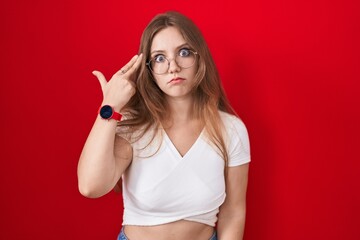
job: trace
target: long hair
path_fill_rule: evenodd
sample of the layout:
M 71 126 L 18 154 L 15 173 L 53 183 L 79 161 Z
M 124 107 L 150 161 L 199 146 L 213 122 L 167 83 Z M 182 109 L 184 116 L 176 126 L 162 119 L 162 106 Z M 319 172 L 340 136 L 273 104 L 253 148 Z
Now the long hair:
M 143 61 L 140 68 L 138 69 L 136 82 L 137 90 L 135 95 L 130 100 L 123 110 L 130 115 L 126 120 L 119 123 L 119 126 L 127 126 L 130 132 L 141 128 L 142 132 L 139 138 L 152 127 L 159 128 L 163 119 L 169 117 L 168 105 L 164 94 L 155 82 L 151 71 L 147 68 L 146 63 L 150 57 L 151 46 L 154 36 L 162 30 L 168 27 L 176 27 L 181 33 L 185 40 L 198 54 L 197 71 L 195 77 L 194 85 L 191 92 L 194 100 L 193 112 L 193 116 L 199 119 L 204 123 L 206 132 L 212 142 L 220 152 L 227 166 L 228 160 L 228 155 L 223 135 L 223 125 L 218 110 L 233 114 L 235 114 L 226 97 L 223 89 L 217 69 L 205 40 L 197 26 L 188 18 L 177 12 L 171 11 L 155 16 L 145 29 L 141 38 L 139 53 L 143 53 Z

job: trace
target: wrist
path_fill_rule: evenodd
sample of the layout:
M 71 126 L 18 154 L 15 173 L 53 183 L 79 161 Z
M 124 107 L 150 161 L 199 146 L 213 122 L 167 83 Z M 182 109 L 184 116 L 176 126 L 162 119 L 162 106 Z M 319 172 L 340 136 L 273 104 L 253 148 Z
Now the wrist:
M 101 104 L 101 106 L 108 105 L 112 107 L 116 112 L 120 112 L 124 105 L 123 104 L 115 103 L 112 101 L 111 101 L 104 99 Z
M 98 113 L 102 119 L 107 120 L 108 120 L 115 119 L 113 120 L 120 121 L 121 119 L 121 114 L 114 109 L 115 108 L 110 105 L 106 104 L 102 105 L 101 105 L 98 111 Z

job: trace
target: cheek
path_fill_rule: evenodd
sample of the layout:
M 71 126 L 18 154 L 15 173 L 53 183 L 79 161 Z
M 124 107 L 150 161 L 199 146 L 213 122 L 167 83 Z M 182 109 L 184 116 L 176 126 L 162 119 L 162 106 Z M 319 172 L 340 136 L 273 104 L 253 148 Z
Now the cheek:
M 153 76 L 153 79 L 156 84 L 161 88 L 161 86 L 163 86 L 165 81 L 164 78 L 163 78 L 160 76 Z
M 152 74 L 151 77 L 152 81 L 156 83 L 158 86 L 159 80 L 159 76 L 154 74 Z
M 192 79 L 194 79 L 198 70 L 198 69 L 197 65 L 196 67 L 189 69 L 188 73 L 189 75 L 189 77 L 190 75 Z
M 158 86 L 158 81 L 156 77 L 154 76 L 153 75 L 152 79 Z
M 197 72 L 200 71 L 201 66 L 199 62 L 197 62 L 195 70 L 195 74 L 199 73 Z M 205 66 L 204 64 L 203 66 Z
M 163 92 L 165 88 L 165 85 L 161 79 L 161 77 L 157 76 L 158 77 L 153 76 L 152 79 L 153 83 Z

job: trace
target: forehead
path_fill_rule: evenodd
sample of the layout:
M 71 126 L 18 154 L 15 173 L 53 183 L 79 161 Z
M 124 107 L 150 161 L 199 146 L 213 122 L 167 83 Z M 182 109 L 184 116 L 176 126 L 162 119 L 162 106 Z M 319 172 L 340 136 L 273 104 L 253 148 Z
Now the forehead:
M 175 49 L 186 42 L 181 33 L 176 27 L 168 27 L 164 29 L 157 33 L 153 39 L 151 46 L 151 51 L 161 50 L 164 51 L 170 51 Z

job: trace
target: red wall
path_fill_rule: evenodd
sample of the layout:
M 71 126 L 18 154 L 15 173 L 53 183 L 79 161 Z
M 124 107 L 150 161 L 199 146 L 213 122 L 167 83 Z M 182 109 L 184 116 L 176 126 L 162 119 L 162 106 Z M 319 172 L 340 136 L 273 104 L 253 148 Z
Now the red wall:
M 248 195 L 248 209 L 245 239 L 265 240 L 328 239 L 360 239 L 359 225 L 360 207 L 359 174 L 360 100 L 359 0 L 346 0 L 284 1 L 279 0 L 229 1 L 154 0 L 150 1 L 17 1 L 4 1 L 0 4 L 1 44 L 1 72 L 0 101 L 1 107 L 0 196 L 0 239 L 115 239 L 121 224 L 122 207 L 121 196 L 112 193 L 100 199 L 90 200 L 79 195 L 77 188 L 76 166 L 83 144 L 95 118 L 102 97 L 99 84 L 91 74 L 94 69 L 101 70 L 109 77 L 137 52 L 140 36 L 144 27 L 156 13 L 172 9 L 181 11 L 193 19 L 202 30 L 213 54 L 230 100 L 248 127 L 252 150 L 252 159 Z

